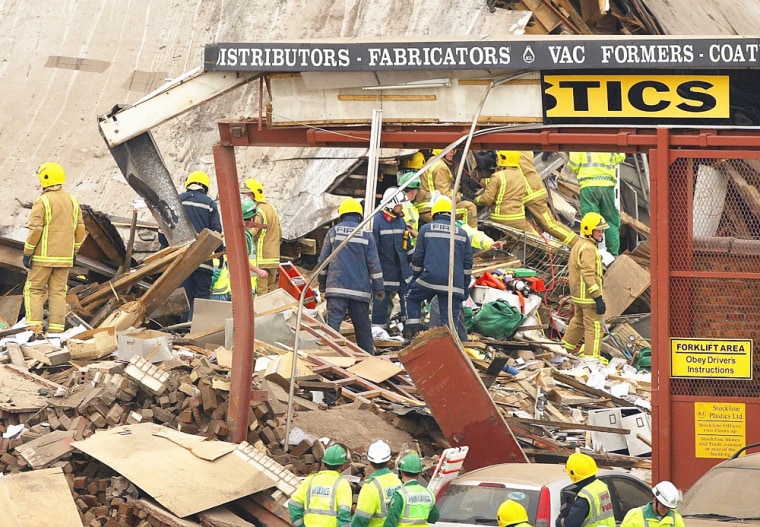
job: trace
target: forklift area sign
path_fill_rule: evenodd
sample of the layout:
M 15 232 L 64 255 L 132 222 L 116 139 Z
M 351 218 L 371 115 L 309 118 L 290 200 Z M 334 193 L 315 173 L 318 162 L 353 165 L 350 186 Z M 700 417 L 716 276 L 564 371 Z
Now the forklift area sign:
M 671 378 L 741 379 L 750 380 L 752 376 L 753 341 L 736 339 L 685 339 L 671 338 Z

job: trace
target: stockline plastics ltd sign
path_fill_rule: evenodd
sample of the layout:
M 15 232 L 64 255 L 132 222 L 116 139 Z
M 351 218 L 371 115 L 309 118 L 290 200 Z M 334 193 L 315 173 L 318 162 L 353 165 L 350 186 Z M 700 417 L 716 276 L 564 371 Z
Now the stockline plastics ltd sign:
M 225 43 L 209 45 L 204 48 L 204 69 L 209 71 L 316 72 L 483 70 L 485 77 L 505 76 L 505 71 L 540 71 L 542 76 L 542 105 L 545 124 L 668 124 L 701 123 L 712 125 L 760 126 L 760 98 L 755 95 L 760 78 L 760 38 L 687 37 L 586 39 L 572 38 L 526 38 L 504 41 L 388 42 L 336 41 L 244 43 Z

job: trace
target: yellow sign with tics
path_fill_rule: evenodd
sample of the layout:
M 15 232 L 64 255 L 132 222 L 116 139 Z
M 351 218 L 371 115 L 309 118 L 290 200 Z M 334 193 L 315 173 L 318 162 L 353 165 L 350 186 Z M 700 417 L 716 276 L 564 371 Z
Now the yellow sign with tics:
M 671 377 L 676 378 L 742 379 L 752 379 L 752 368 L 753 340 L 727 339 L 714 340 L 702 339 L 685 339 L 671 338 Z
M 746 408 L 744 403 L 695 402 L 695 453 L 697 458 L 727 458 L 745 445 L 746 437 Z

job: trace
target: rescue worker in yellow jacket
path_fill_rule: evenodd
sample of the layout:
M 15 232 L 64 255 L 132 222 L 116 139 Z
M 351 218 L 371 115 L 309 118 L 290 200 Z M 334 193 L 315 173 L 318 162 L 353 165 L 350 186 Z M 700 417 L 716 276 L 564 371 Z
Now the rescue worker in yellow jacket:
M 421 223 L 428 223 L 431 219 L 430 215 L 431 207 L 429 194 L 421 188 L 421 183 L 424 173 L 418 177 L 417 181 L 413 183 L 406 189 L 409 201 L 413 204 L 416 210 L 415 218 L 416 220 L 414 228 L 418 229 Z M 400 187 L 413 176 L 415 172 L 422 168 L 425 164 L 425 156 L 421 152 L 417 152 L 412 156 L 401 160 L 400 164 L 403 174 L 397 181 Z M 416 189 L 414 193 L 409 192 L 410 189 Z M 407 213 L 405 208 L 405 216 L 410 217 Z
M 526 220 L 525 207 L 523 201 L 527 186 L 526 181 L 521 172 L 515 165 L 510 166 L 511 158 L 509 151 L 497 151 L 496 163 L 498 169 L 489 179 L 485 189 L 482 193 L 475 198 L 476 205 L 491 205 L 490 219 L 496 223 L 512 227 L 533 234 L 538 235 L 533 226 Z
M 661 481 L 651 489 L 654 496 L 652 501 L 643 506 L 629 510 L 622 522 L 621 527 L 685 527 L 683 517 L 675 510 L 681 503 L 683 494 L 669 481 Z
M 439 519 L 440 513 L 435 503 L 436 499 L 434 493 L 418 483 L 417 478 L 422 471 L 422 462 L 418 454 L 411 451 L 402 458 L 399 467 L 402 485 L 393 495 L 390 501 L 387 517 L 382 527 L 426 527 L 429 523 L 434 523 Z
M 24 299 L 27 325 L 43 326 L 44 297 L 48 297 L 48 332 L 63 332 L 65 328 L 66 298 L 69 270 L 73 267 L 76 255 L 85 237 L 86 232 L 79 203 L 74 196 L 63 190 L 62 186 L 66 181 L 65 171 L 60 164 L 53 162 L 41 163 L 36 172 L 44 194 L 34 200 L 28 223 L 28 235 L 24 244 L 23 263 L 28 270 L 27 280 L 24 289 Z
M 497 521 L 498 527 L 532 527 L 529 521 L 527 512 L 524 506 L 518 502 L 511 499 L 507 499 L 499 507 L 497 513 Z
M 575 485 L 576 497 L 568 509 L 561 511 L 555 523 L 555 527 L 615 527 L 614 511 L 609 489 L 603 481 L 595 477 L 598 471 L 596 463 L 593 458 L 585 454 L 576 452 L 570 455 L 566 462 L 565 468 L 568 475 Z
M 345 527 L 351 523 L 352 491 L 350 484 L 340 473 L 340 469 L 347 461 L 347 452 L 341 445 L 333 444 L 325 450 L 322 460 L 323 469 L 305 478 L 288 502 L 288 506 L 291 523 L 295 527 Z
M 367 458 L 374 470 L 361 487 L 359 494 L 355 512 L 352 521 L 352 527 L 382 527 L 386 517 L 390 500 L 393 495 L 401 486 L 401 481 L 397 475 L 390 471 L 388 464 L 391 458 L 391 448 L 386 442 L 379 440 L 372 443 L 367 449 Z
M 421 177 L 421 193 L 424 199 L 429 201 L 434 197 L 436 190 L 438 195 L 446 196 L 456 201 L 455 210 L 456 217 L 461 219 L 473 228 L 477 228 L 478 214 L 476 204 L 471 201 L 464 199 L 460 191 L 454 196 L 453 190 L 454 176 L 451 169 L 453 162 L 454 151 L 452 150 L 432 165 Z M 433 221 L 431 216 L 429 212 L 423 218 L 425 222 Z M 431 151 L 433 156 L 440 154 L 442 150 L 436 149 Z
M 547 190 L 540 175 L 535 168 L 533 152 L 527 151 L 507 151 L 510 166 L 515 166 L 523 173 L 526 183 L 523 201 L 526 213 L 531 216 L 540 230 L 549 234 L 559 241 L 571 247 L 578 241 L 577 235 L 569 228 L 556 219 L 548 205 L 548 195 Z
M 574 315 L 570 321 L 563 338 L 562 343 L 566 350 L 573 353 L 581 338 L 584 337 L 584 355 L 601 358 L 601 343 L 604 332 L 602 315 L 606 313 L 606 305 L 603 298 L 603 267 L 600 253 L 597 246 L 603 239 L 607 224 L 602 216 L 594 212 L 589 212 L 582 219 L 580 229 L 582 238 L 571 250 L 568 264 L 571 299 L 574 306 Z
M 404 190 L 405 199 L 402 203 L 402 209 L 404 220 L 407 226 L 408 233 L 405 237 L 407 254 L 411 257 L 413 253 L 419 228 L 420 213 L 416 205 L 416 200 L 420 190 L 421 186 L 419 178 L 410 183 Z M 407 171 L 398 177 L 398 186 L 402 186 L 411 180 L 414 175 L 414 171 Z
M 595 212 L 604 217 L 609 227 L 606 237 L 606 246 L 608 251 L 615 256 L 619 255 L 620 243 L 620 214 L 615 198 L 615 191 L 617 184 L 617 168 L 625 159 L 625 154 L 621 153 L 570 152 L 567 167 L 570 171 L 576 174 L 580 188 L 580 207 L 581 215 L 585 216 L 588 212 Z
M 275 208 L 266 198 L 262 183 L 254 178 L 249 178 L 244 181 L 244 186 L 241 190 L 249 194 L 256 203 L 257 209 L 254 221 L 266 225 L 267 228 L 251 229 L 256 245 L 256 252 L 258 259 L 258 267 L 268 270 L 268 277 L 259 281 L 258 288 L 258 294 L 264 294 L 278 288 L 278 273 L 280 262 L 280 246 L 282 233 L 278 214 Z

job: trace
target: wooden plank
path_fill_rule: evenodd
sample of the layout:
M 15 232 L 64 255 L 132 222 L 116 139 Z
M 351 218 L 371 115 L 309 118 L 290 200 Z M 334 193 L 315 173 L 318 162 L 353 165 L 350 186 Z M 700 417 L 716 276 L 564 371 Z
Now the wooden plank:
M 16 447 L 15 451 L 24 458 L 31 467 L 35 469 L 41 469 L 58 460 L 72 451 L 71 444 L 76 431 L 56 430 L 24 444 Z
M 22 370 L 29 372 L 20 346 L 18 343 L 8 341 L 5 345 L 10 359 L 12 364 Z
M 255 525 L 248 522 L 241 518 L 225 507 L 219 507 L 203 512 L 197 515 L 200 518 L 202 527 L 256 527 Z
M 65 476 L 59 467 L 37 471 L 6 475 L 0 479 L 0 524 L 4 527 L 36 527 L 54 525 L 58 527 L 84 527 Z
M 604 277 L 604 298 L 607 308 L 604 318 L 606 320 L 620 315 L 645 291 L 651 286 L 651 275 L 649 271 L 641 267 L 634 259 L 627 255 L 619 255 L 608 269 Z
M 390 361 L 376 357 L 369 357 L 356 364 L 346 370 L 360 377 L 376 383 L 381 383 L 400 373 L 405 372 L 402 368 Z
M 36 360 L 44 364 L 55 366 L 65 364 L 71 360 L 71 355 L 68 349 L 63 349 L 55 345 L 45 342 L 38 341 L 36 344 L 26 344 L 21 347 L 23 353 L 25 357 Z

